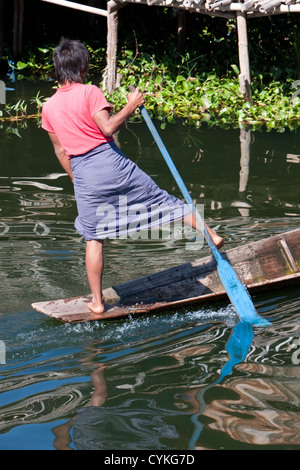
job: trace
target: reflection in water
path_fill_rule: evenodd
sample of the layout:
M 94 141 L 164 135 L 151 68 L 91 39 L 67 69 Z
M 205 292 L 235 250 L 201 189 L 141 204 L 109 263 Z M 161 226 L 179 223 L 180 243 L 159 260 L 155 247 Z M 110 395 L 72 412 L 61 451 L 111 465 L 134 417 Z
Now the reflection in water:
M 60 425 L 53 428 L 52 431 L 55 436 L 54 447 L 59 450 L 72 450 L 71 444 L 73 440 L 70 433 L 73 426 L 75 428 L 74 432 L 74 441 L 78 449 L 82 448 L 87 450 L 90 446 L 90 442 L 94 441 L 93 437 L 87 426 L 91 429 L 93 425 L 93 411 L 98 407 L 104 405 L 107 397 L 107 387 L 104 375 L 105 365 L 99 364 L 91 374 L 91 377 L 94 389 L 91 399 L 90 406 L 81 410 L 79 414 L 80 418 L 76 417 Z M 78 438 L 76 438 L 77 429 L 82 436 Z M 83 447 L 80 443 L 78 448 L 77 446 L 77 442 L 83 440 Z M 92 413 L 89 413 L 91 409 Z M 97 350 L 96 356 L 98 354 Z
M 78 450 L 97 450 L 101 449 L 124 450 L 169 449 L 168 445 L 163 442 L 179 439 L 179 435 L 174 424 L 167 421 L 173 419 L 174 411 L 160 408 L 154 399 L 133 397 L 125 399 L 121 405 L 112 405 L 106 404 L 107 398 L 107 385 L 104 375 L 106 364 L 99 364 L 91 374 L 93 389 L 90 405 L 79 410 L 76 416 L 69 421 L 53 428 L 52 431 L 55 436 L 54 447 L 59 450 L 72 450 L 71 443 Z M 135 387 L 143 385 L 144 373 L 138 375 L 134 385 L 121 384 L 117 388 L 128 389 L 134 394 Z M 92 361 L 93 356 L 97 356 L 103 352 L 100 348 L 93 355 L 82 361 L 83 364 L 95 366 Z
M 214 383 L 199 390 L 195 397 L 199 404 L 199 411 L 191 419 L 195 426 L 195 430 L 193 435 L 190 440 L 189 447 L 190 449 L 194 449 L 199 438 L 202 428 L 198 418 L 204 411 L 206 407 L 204 399 L 204 393 L 215 385 L 219 383 L 227 376 L 231 374 L 233 367 L 243 361 L 246 357 L 250 347 L 253 337 L 253 332 L 252 325 L 246 322 L 239 321 L 233 329 L 229 340 L 225 346 L 229 356 L 227 363 L 223 367 L 218 378 Z
M 254 336 L 252 326 L 242 321 L 231 327 L 236 318 L 228 311 L 218 312 L 199 311 L 142 318 L 123 322 L 101 323 L 59 326 L 50 320 L 33 329 L 29 322 L 27 331 L 22 331 L 15 337 L 20 353 L 2 371 L 1 392 L 2 416 L 0 428 L 2 438 L 6 433 L 10 438 L 10 431 L 30 423 L 50 423 L 52 436 L 51 445 L 58 449 L 163 449 L 240 448 L 239 446 L 295 446 L 299 444 L 296 432 L 299 426 L 299 392 L 298 369 L 287 361 L 291 347 L 300 334 L 299 321 L 300 301 L 293 302 L 288 298 L 279 302 L 272 325 L 268 330 L 256 329 Z M 286 312 L 288 305 L 294 314 L 289 315 L 288 322 L 281 322 L 282 312 Z M 272 307 L 265 302 L 262 308 L 267 309 Z
M 265 370 L 263 366 L 257 364 L 243 365 L 238 369 L 252 376 L 245 380 L 235 378 L 223 386 L 234 393 L 234 398 L 213 400 L 205 409 L 204 415 L 212 420 L 208 426 L 212 431 L 220 431 L 227 434 L 233 440 L 251 445 L 268 446 L 296 446 L 300 444 L 299 429 L 300 396 L 298 376 L 298 367 L 285 368 L 283 377 L 278 374 L 279 370 L 275 367 Z M 264 377 L 266 371 L 271 373 L 273 378 Z M 260 376 L 255 379 L 255 375 Z
M 165 421 L 173 416 L 167 410 L 163 410 L 144 400 L 141 408 L 136 408 L 140 400 L 129 400 L 120 407 L 104 407 L 100 410 L 96 407 L 102 407 L 107 399 L 107 388 L 104 376 L 105 365 L 101 364 L 90 374 L 94 389 L 89 407 L 82 409 L 74 419 L 53 429 L 56 439 L 54 444 L 57 449 L 72 449 L 68 446 L 72 441 L 70 431 L 73 426 L 73 441 L 77 449 L 156 449 L 169 448 L 163 446 L 162 441 L 170 438 L 177 439 L 179 436 L 175 426 Z M 239 321 L 235 326 L 232 331 L 226 346 L 229 357 L 222 369 L 217 380 L 213 383 L 199 390 L 195 397 L 199 407 L 199 411 L 190 418 L 196 427 L 188 445 L 191 450 L 195 449 L 202 430 L 202 426 L 199 421 L 199 416 L 204 413 L 207 406 L 204 399 L 204 393 L 215 385 L 219 383 L 227 376 L 231 374 L 233 367 L 245 360 L 253 339 L 253 330 L 251 324 Z M 211 351 L 211 347 L 206 348 L 203 344 L 202 348 L 185 348 L 183 353 L 176 354 L 176 358 L 181 361 L 184 356 L 196 352 L 205 354 Z M 117 388 L 129 388 L 133 394 L 135 386 L 143 384 L 144 373 L 141 380 L 137 376 L 136 384 L 129 386 L 124 385 Z M 128 445 L 124 443 L 124 433 L 126 433 Z M 223 431 L 228 432 L 226 422 Z M 94 355 L 99 355 L 103 351 L 99 350 Z
M 189 438 L 189 450 L 202 449 L 200 442 L 204 422 L 209 418 L 205 431 L 220 432 L 234 441 L 228 448 L 238 448 L 238 442 L 254 446 L 295 446 L 300 443 L 296 438 L 299 425 L 300 398 L 296 367 L 265 366 L 254 362 L 244 362 L 251 349 L 252 359 L 259 358 L 265 348 L 269 349 L 274 342 L 270 335 L 258 349 L 253 343 L 254 336 L 252 326 L 245 322 L 238 322 L 234 327 L 225 346 L 228 354 L 227 360 L 218 374 L 218 378 L 208 385 L 202 386 L 196 393 L 192 401 L 197 410 L 191 417 L 194 428 L 190 436 L 186 435 L 186 427 L 179 426 L 176 417 L 182 417 L 182 412 L 174 407 L 177 394 L 173 395 L 174 403 L 164 407 L 160 405 L 157 397 L 158 389 L 150 398 L 137 390 L 142 387 L 146 391 L 145 385 L 146 375 L 138 373 L 134 384 L 117 385 L 117 389 L 130 390 L 131 397 L 127 394 L 119 405 L 110 404 L 105 377 L 106 364 L 98 364 L 91 374 L 93 389 L 90 405 L 82 408 L 74 418 L 52 430 L 56 437 L 54 444 L 57 449 L 71 449 L 73 444 L 76 449 L 170 449 L 170 442 L 184 442 Z M 205 330 L 200 344 L 192 347 L 190 343 L 168 354 L 176 359 L 177 365 L 173 364 L 172 368 L 176 368 L 195 355 L 207 356 L 211 354 L 214 344 L 224 333 L 225 329 L 214 328 Z M 216 448 L 228 445 L 225 438 L 213 437 Z M 92 357 L 101 356 L 104 351 L 98 348 L 89 359 L 81 361 L 88 365 Z M 230 377 L 235 368 L 244 374 L 241 378 L 234 375 Z M 215 393 L 218 383 L 223 393 Z M 281 344 L 277 339 L 275 350 L 279 349 Z M 206 373 L 206 383 L 211 375 Z M 168 367 L 161 371 L 167 373 Z M 124 442 L 124 432 L 127 438 Z
M 1 326 L 0 339 L 6 346 L 6 364 L 1 365 L 0 399 L 1 405 L 0 448 L 75 448 L 131 448 L 180 449 L 222 448 L 299 447 L 299 428 L 300 416 L 298 366 L 292 363 L 293 347 L 300 338 L 300 304 L 298 291 L 277 292 L 254 299 L 260 313 L 272 314 L 272 328 L 253 331 L 237 321 L 229 305 L 213 305 L 202 310 L 171 312 L 156 316 L 93 324 L 65 326 L 32 311 L 30 306 L 33 301 L 87 294 L 84 262 L 84 242 L 74 229 L 76 210 L 72 184 L 61 171 L 46 136 L 28 122 L 28 129 L 22 131 L 22 138 L 1 139 L 0 180 L 0 232 Z M 184 128 L 180 124 L 163 129 L 163 139 L 195 201 L 205 205 L 205 217 L 226 239 L 226 247 L 231 248 L 298 227 L 300 222 L 299 143 L 296 133 L 274 134 Z M 207 246 L 197 253 L 187 249 L 182 241 L 115 240 L 106 243 L 105 287 L 174 266 L 208 254 Z M 120 147 L 165 189 L 176 196 L 180 195 L 144 125 L 130 124 L 119 133 Z M 191 135 L 190 146 L 186 142 L 186 134 Z
M 297 313 L 294 324 L 293 318 L 282 328 L 282 332 L 272 329 L 268 332 L 254 337 L 251 326 L 239 322 L 234 329 L 226 348 L 229 354 L 229 359 L 221 371 L 218 379 L 213 383 L 200 389 L 195 396 L 200 406 L 198 412 L 191 417 L 196 429 L 190 441 L 190 449 L 198 448 L 197 443 L 204 428 L 201 423 L 205 423 L 206 438 L 211 433 L 223 433 L 224 438 L 217 434 L 214 448 L 221 448 L 223 443 L 224 448 L 239 449 L 242 443 L 245 449 L 266 446 L 276 448 L 294 448 L 300 444 L 299 431 L 300 398 L 299 371 L 293 364 L 287 365 L 292 355 L 287 353 L 298 343 L 299 333 L 299 318 Z M 281 366 L 263 365 L 264 361 L 285 364 Z M 236 369 L 235 376 L 226 378 L 232 371 L 234 365 Z M 211 390 L 209 400 L 204 396 Z M 213 392 L 212 389 L 216 384 L 220 384 Z M 247 357 L 247 362 L 242 362 Z M 228 438 L 232 439 L 230 444 Z

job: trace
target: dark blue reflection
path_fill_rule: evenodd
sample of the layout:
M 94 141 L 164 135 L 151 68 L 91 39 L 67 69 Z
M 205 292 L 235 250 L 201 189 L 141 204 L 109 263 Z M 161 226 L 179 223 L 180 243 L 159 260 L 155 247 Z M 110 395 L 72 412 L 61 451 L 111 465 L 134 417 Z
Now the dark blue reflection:
M 223 380 L 223 378 L 231 374 L 233 367 L 243 361 L 247 355 L 254 335 L 252 325 L 247 322 L 241 321 L 236 324 L 232 331 L 229 339 L 226 345 L 226 349 L 228 353 L 229 359 L 222 369 L 217 380 L 208 386 L 198 391 L 196 395 L 196 398 L 199 404 L 199 411 L 191 417 L 191 421 L 195 424 L 195 429 L 189 444 L 189 449 L 194 449 L 197 441 L 200 436 L 202 429 L 202 425 L 199 421 L 199 417 L 204 411 L 206 404 L 203 397 L 206 391 Z

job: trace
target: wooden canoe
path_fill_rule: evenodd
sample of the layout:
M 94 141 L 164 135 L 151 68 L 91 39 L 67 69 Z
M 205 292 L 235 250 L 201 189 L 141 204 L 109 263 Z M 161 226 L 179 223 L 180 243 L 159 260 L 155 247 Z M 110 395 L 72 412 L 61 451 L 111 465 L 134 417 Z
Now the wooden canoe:
M 103 293 L 107 308 L 106 312 L 96 318 L 87 307 L 87 303 L 91 301 L 90 295 L 80 297 L 33 303 L 31 307 L 42 313 L 65 322 L 81 322 L 116 318 L 136 314 L 144 314 L 187 306 L 194 304 L 208 303 L 218 299 L 228 298 L 218 275 L 216 263 L 212 255 L 187 263 L 105 289 Z M 228 250 L 222 254 L 230 263 L 241 281 L 251 293 L 278 287 L 283 287 L 300 282 L 300 228 L 251 243 Z

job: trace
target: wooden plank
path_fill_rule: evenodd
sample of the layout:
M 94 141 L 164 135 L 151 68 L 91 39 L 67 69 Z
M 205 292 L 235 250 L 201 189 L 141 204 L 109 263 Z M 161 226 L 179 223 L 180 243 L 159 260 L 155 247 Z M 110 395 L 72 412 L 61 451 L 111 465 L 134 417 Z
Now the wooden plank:
M 107 10 L 101 9 L 78 3 L 69 1 L 70 0 L 40 0 L 42 1 L 61 6 L 78 10 L 102 16 L 107 16 Z
M 88 310 L 87 303 L 91 301 L 90 295 L 67 299 L 51 300 L 47 302 L 40 302 L 32 304 L 33 308 L 42 313 L 65 322 L 76 322 L 119 318 L 129 315 L 150 313 L 175 308 L 180 308 L 194 304 L 200 304 L 228 298 L 217 273 L 216 261 L 210 256 L 203 258 L 187 263 L 105 289 L 103 293 L 107 308 L 105 313 L 96 317 Z M 248 288 L 249 292 L 256 292 L 277 287 L 284 287 L 300 282 L 300 228 L 259 241 L 250 243 L 227 251 L 223 255 L 231 264 L 237 273 L 240 279 Z

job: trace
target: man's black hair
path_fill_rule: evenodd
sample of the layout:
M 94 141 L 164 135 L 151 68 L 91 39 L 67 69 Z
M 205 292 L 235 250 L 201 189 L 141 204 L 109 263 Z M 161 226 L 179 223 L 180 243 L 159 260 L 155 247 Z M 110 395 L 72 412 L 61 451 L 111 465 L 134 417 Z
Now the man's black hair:
M 81 83 L 87 74 L 89 67 L 89 53 L 85 46 L 79 41 L 62 38 L 53 53 L 53 59 L 55 67 L 55 74 L 59 84 L 63 84 L 67 82 L 72 83 Z

